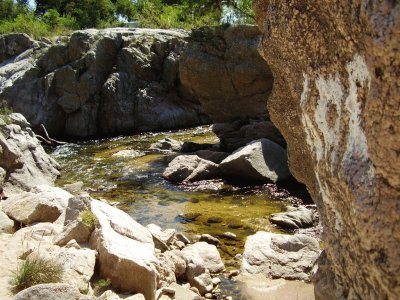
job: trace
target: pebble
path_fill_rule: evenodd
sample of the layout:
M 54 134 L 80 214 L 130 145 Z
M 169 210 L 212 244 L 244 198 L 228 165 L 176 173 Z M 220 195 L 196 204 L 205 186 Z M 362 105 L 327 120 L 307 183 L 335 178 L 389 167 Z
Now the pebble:
M 213 295 L 210 293 L 206 293 L 205 296 L 206 299 L 212 299 Z
M 189 289 L 199 295 L 200 295 L 200 294 L 199 290 L 195 287 L 191 286 L 193 287 L 190 287 Z
M 237 238 L 236 234 L 235 234 L 231 232 L 226 232 L 222 234 L 222 238 L 223 237 L 230 240 L 236 240 Z
M 221 279 L 217 277 L 216 277 L 212 279 L 212 282 L 214 286 L 218 285 L 221 281 Z
M 232 296 L 228 296 L 224 299 L 229 300 L 233 300 Z

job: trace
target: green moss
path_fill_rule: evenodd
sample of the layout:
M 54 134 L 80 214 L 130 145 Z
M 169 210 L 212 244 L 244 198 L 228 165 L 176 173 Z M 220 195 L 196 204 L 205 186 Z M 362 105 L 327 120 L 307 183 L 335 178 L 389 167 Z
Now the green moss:
M 94 287 L 93 291 L 95 296 L 99 296 L 100 295 L 110 288 L 112 282 L 111 281 L 108 277 L 107 279 L 101 279 L 94 283 Z

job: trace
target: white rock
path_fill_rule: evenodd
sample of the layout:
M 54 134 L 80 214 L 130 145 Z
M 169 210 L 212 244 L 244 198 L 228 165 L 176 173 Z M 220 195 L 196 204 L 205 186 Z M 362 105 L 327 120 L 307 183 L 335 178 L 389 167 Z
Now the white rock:
M 98 251 L 99 268 L 101 276 L 105 278 L 110 278 L 113 287 L 122 291 L 135 292 L 142 293 L 148 299 L 154 299 L 157 286 L 157 281 L 158 273 L 156 268 L 159 263 L 155 255 L 154 245 L 151 233 L 147 229 L 136 222 L 128 215 L 120 210 L 107 204 L 94 199 L 91 203 L 91 210 L 97 217 L 99 221 L 99 228 L 94 231 L 90 240 L 92 247 Z
M 4 232 L 5 233 L 13 233 L 15 230 L 14 225 L 15 225 L 13 220 L 10 219 L 4 212 L 0 211 L 0 233 Z
M 315 261 L 318 257 L 320 253 L 319 245 L 317 240 L 311 237 L 302 234 L 290 235 L 275 234 L 261 231 L 247 238 L 241 267 L 241 271 L 244 275 L 249 274 L 263 274 L 268 277 L 273 278 L 280 278 L 302 280 L 309 280 L 310 272 Z
M 212 273 L 216 273 L 221 271 L 224 269 L 224 265 L 222 261 L 219 253 L 216 247 L 205 242 L 199 242 L 188 246 L 181 251 L 187 263 L 195 263 L 200 265 L 207 269 Z
M 67 284 L 53 283 L 48 284 L 42 284 L 31 287 L 20 292 L 14 296 L 13 300 L 59 300 L 66 299 L 64 300 L 71 299 L 84 299 L 77 288 Z
M 122 150 L 117 152 L 112 155 L 113 157 L 124 158 L 134 158 L 144 156 L 145 154 L 144 152 L 136 150 Z

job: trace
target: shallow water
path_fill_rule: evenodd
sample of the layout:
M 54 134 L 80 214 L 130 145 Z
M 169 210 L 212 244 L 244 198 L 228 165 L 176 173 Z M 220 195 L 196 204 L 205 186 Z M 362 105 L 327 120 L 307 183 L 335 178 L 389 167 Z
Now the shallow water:
M 238 261 L 233 257 L 242 252 L 246 236 L 254 233 L 258 230 L 277 231 L 268 221 L 268 217 L 272 213 L 284 210 L 285 203 L 274 198 L 260 187 L 239 187 L 220 182 L 214 182 L 213 185 L 219 185 L 218 189 L 197 191 L 190 188 L 172 184 L 162 178 L 162 173 L 172 155 L 156 153 L 149 151 L 150 144 L 165 137 L 200 143 L 219 143 L 218 139 L 207 126 L 172 132 L 142 134 L 109 139 L 95 140 L 74 144 L 68 144 L 57 148 L 52 154 L 60 163 L 62 167 L 62 177 L 56 182 L 60 186 L 78 181 L 82 181 L 93 197 L 118 202 L 120 207 L 132 216 L 135 220 L 144 225 L 153 223 L 165 228 L 174 228 L 185 233 L 193 238 L 200 234 L 207 233 L 219 238 L 221 242 L 220 252 L 228 268 L 239 268 Z M 145 152 L 145 156 L 134 158 L 124 158 L 112 156 L 117 152 L 125 149 L 137 150 Z M 221 234 L 228 231 L 237 235 L 237 239 L 233 241 L 224 239 Z

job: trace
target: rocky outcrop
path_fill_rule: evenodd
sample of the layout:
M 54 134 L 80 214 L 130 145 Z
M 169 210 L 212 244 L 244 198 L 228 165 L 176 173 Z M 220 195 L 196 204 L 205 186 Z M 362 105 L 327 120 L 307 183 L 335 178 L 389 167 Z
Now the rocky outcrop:
M 400 236 L 398 228 L 400 178 L 399 137 L 400 120 L 398 116 L 400 97 L 399 77 L 400 59 L 398 52 L 400 37 L 400 5 L 398 1 L 295 1 L 255 0 L 254 5 L 258 24 L 263 33 L 260 51 L 272 69 L 274 76 L 274 92 L 268 104 L 268 109 L 272 119 L 287 141 L 292 174 L 307 186 L 317 204 L 324 230 L 325 249 L 330 267 L 335 275 L 330 290 L 324 294 L 316 293 L 319 299 L 327 299 L 332 294 L 337 298 L 360 299 L 396 299 L 400 293 L 400 247 Z M 329 268 L 324 267 L 323 275 Z
M 0 185 L 6 186 L 6 190 L 28 190 L 37 185 L 52 184 L 59 174 L 59 164 L 47 154 L 34 134 L 25 118 L 20 114 L 12 113 L 14 114 L 0 116 Z
M 241 268 L 242 274 L 263 274 L 267 277 L 272 278 L 279 278 L 303 280 L 309 280 L 311 271 L 314 264 L 320 253 L 318 241 L 311 237 L 302 234 L 290 235 L 283 235 L 260 231 L 253 235 L 248 237 L 246 241 Z
M 180 79 L 184 90 L 200 102 L 205 111 L 214 123 L 221 122 L 230 122 L 238 119 L 255 118 L 267 115 L 265 107 L 265 101 L 272 90 L 273 78 L 267 65 L 256 50 L 260 38 L 258 29 L 253 26 L 241 26 L 237 27 L 205 27 L 192 31 L 191 40 L 181 57 L 181 61 L 179 65 Z
M 272 87 L 272 74 L 256 50 L 259 39 L 258 29 L 254 26 L 204 28 L 191 33 L 181 30 L 137 29 L 117 28 L 101 30 L 92 29 L 74 32 L 69 36 L 60 37 L 53 44 L 33 41 L 24 35 L 0 35 L 0 57 L 8 58 L 0 67 L 0 95 L 14 110 L 23 113 L 34 127 L 44 123 L 51 135 L 67 134 L 72 136 L 113 135 L 136 131 L 162 130 L 203 124 L 210 121 L 204 111 L 215 121 L 228 122 L 235 119 L 266 116 L 264 102 Z

